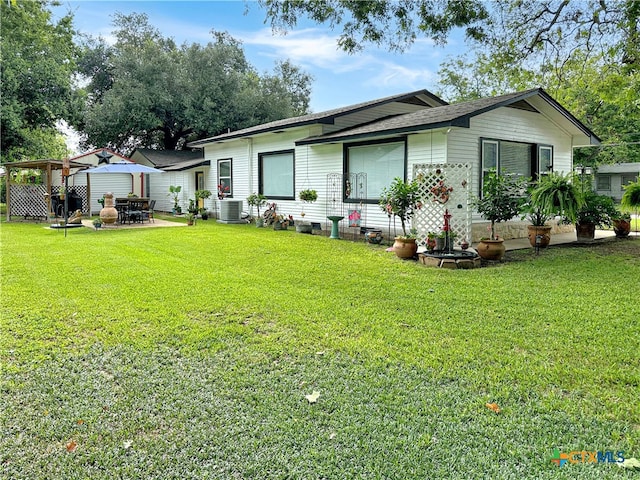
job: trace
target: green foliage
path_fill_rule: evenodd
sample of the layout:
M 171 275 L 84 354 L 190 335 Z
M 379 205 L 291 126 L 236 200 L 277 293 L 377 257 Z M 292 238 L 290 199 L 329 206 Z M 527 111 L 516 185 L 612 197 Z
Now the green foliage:
M 610 227 L 614 218 L 619 216 L 612 198 L 608 196 L 598 195 L 589 189 L 582 195 L 582 206 L 578 209 L 576 217 L 576 223 L 582 224 L 587 223 L 591 223 L 601 227 Z
M 539 210 L 546 215 L 551 216 L 560 216 L 565 217 L 570 223 L 575 223 L 579 209 L 582 205 L 583 201 L 581 194 L 574 182 L 571 174 L 552 173 L 543 177 L 538 183 L 531 193 L 531 205 Z
M 0 153 L 4 161 L 40 158 L 60 158 L 67 153 L 63 140 L 56 127 L 56 122 L 63 119 L 70 120 L 76 117 L 79 110 L 79 98 L 73 90 L 72 79 L 76 63 L 76 48 L 73 41 L 72 15 L 67 15 L 53 23 L 51 13 L 47 8 L 50 2 L 41 0 L 14 2 L 0 2 L 2 64 L 0 84 L 2 88 L 0 117 L 2 117 L 0 137 L 1 146 Z
M 496 240 L 498 237 L 495 230 L 495 224 L 503 221 L 507 221 L 519 215 L 526 198 L 526 179 L 520 179 L 514 175 L 505 174 L 499 175 L 494 169 L 485 175 L 482 192 L 482 197 L 477 199 L 473 202 L 473 206 L 483 217 L 491 222 L 491 240 Z
M 402 52 L 415 41 L 419 34 L 432 38 L 436 43 L 445 44 L 449 33 L 456 27 L 464 28 L 468 38 L 481 38 L 483 34 L 482 21 L 488 17 L 487 6 L 480 0 L 469 0 L 462 2 L 450 2 L 422 0 L 407 2 L 392 2 L 381 0 L 375 0 L 364 2 L 347 2 L 339 0 L 331 0 L 320 2 L 302 2 L 294 0 L 260 0 L 259 2 L 266 10 L 267 21 L 275 28 L 282 30 L 294 27 L 300 17 L 305 16 L 317 23 L 326 23 L 333 27 L 342 26 L 342 33 L 338 40 L 338 45 L 344 50 L 350 53 L 361 51 L 365 44 L 386 45 L 389 49 Z
M 318 196 L 316 190 L 308 189 L 299 192 L 299 196 L 300 200 L 305 201 L 303 202 L 311 203 L 316 201 Z
M 640 344 L 637 331 L 640 308 L 637 298 L 638 240 L 630 240 L 577 248 L 551 248 L 538 256 L 528 250 L 515 253 L 500 267 L 461 271 L 433 269 L 396 259 L 383 248 L 322 237 L 205 222 L 194 228 L 157 228 L 107 231 L 75 230 L 66 237 L 41 225 L 14 222 L 0 226 L 1 281 L 0 316 L 2 426 L 8 434 L 0 436 L 3 476 L 12 479 L 105 477 L 138 479 L 233 478 L 361 478 L 366 471 L 376 478 L 534 478 L 629 479 L 631 473 L 613 465 L 567 465 L 560 469 L 547 460 L 555 445 L 568 450 L 616 449 L 638 458 L 640 410 L 637 400 L 638 373 L 634 363 Z M 303 395 L 320 391 L 317 403 L 310 405 Z M 488 402 L 499 404 L 499 415 L 485 408 Z M 74 440 L 77 451 L 67 452 L 65 445 Z
M 628 211 L 637 211 L 640 207 L 640 181 L 635 182 L 624 186 L 624 192 L 621 201 L 621 207 Z
M 379 201 L 379 205 L 383 211 L 389 215 L 397 216 L 400 219 L 404 238 L 408 236 L 406 229 L 406 223 L 411 220 L 417 209 L 421 207 L 421 201 L 420 186 L 417 180 L 406 182 L 397 176 L 390 186 L 383 188 Z
M 120 150 L 129 150 L 141 146 L 171 150 L 183 147 L 187 141 L 278 119 L 307 113 L 308 106 L 310 77 L 288 62 L 278 63 L 272 74 L 258 75 L 246 59 L 241 43 L 226 33 L 212 31 L 213 40 L 205 46 L 196 43 L 178 46 L 149 23 L 146 14 L 125 15 L 117 14 L 114 19 L 116 43 L 109 47 L 104 41 L 92 40 L 85 42 L 83 58 L 80 63 L 83 73 L 91 80 L 86 90 L 90 93 L 85 116 L 80 125 L 87 135 L 87 144 L 109 145 Z
M 173 186 L 175 185 L 170 185 L 169 187 L 169 191 L 168 195 L 171 196 L 174 202 L 174 207 L 176 210 L 179 206 L 179 195 L 182 190 L 182 186 L 181 185 Z

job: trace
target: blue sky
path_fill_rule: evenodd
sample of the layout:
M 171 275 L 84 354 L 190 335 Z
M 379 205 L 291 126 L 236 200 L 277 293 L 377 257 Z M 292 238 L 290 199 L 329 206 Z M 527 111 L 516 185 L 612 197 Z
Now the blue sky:
M 265 14 L 256 2 L 234 1 L 113 1 L 61 0 L 62 5 L 54 10 L 54 17 L 70 10 L 74 15 L 75 27 L 82 32 L 111 39 L 113 29 L 113 13 L 147 13 L 149 23 L 177 42 L 205 44 L 212 39 L 210 30 L 226 31 L 242 43 L 247 59 L 259 72 L 272 71 L 276 61 L 288 59 L 314 77 L 310 106 L 313 113 L 423 88 L 436 92 L 437 88 L 437 73 L 440 63 L 450 55 L 457 55 L 464 50 L 463 38 L 455 35 L 446 47 L 436 46 L 428 39 L 418 40 L 407 52 L 400 54 L 369 46 L 361 54 L 349 55 L 339 50 L 336 43 L 339 31 L 331 31 L 329 27 L 304 21 L 286 35 L 274 34 L 269 24 L 265 24 Z

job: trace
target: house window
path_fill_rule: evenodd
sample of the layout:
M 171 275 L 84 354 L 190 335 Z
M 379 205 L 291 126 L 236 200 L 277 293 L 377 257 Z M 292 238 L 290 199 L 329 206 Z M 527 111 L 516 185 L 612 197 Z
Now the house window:
M 621 189 L 624 190 L 624 186 L 628 185 L 630 183 L 634 183 L 636 182 L 638 177 L 632 174 L 623 174 L 621 177 Z
M 611 189 L 611 176 L 609 175 L 597 175 L 596 185 L 596 189 L 598 190 L 605 191 L 610 191 Z
M 481 139 L 481 164 L 480 187 L 484 184 L 485 175 L 493 169 L 500 174 L 514 174 L 521 178 L 535 179 L 542 175 L 549 174 L 553 168 L 553 147 L 548 145 L 540 145 L 518 142 L 488 139 Z
M 233 197 L 232 170 L 232 159 L 222 159 L 217 162 L 218 181 L 217 183 L 219 191 L 221 189 L 226 197 Z
M 539 145 L 538 148 L 538 170 L 537 168 L 538 175 L 547 175 L 551 173 L 553 168 L 553 147 L 551 146 Z
M 366 144 L 345 146 L 345 174 L 352 175 L 365 173 L 367 177 L 365 198 L 356 198 L 352 196 L 346 199 L 347 201 L 358 202 L 377 203 L 384 188 L 389 186 L 396 177 L 406 179 L 406 141 L 387 142 L 382 143 Z
M 271 199 L 294 200 L 294 150 L 285 151 L 259 154 L 259 192 Z

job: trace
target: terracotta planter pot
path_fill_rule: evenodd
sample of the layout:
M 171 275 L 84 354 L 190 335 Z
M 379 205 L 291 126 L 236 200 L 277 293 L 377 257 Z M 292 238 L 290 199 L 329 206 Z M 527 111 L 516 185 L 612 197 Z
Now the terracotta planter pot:
M 546 248 L 550 242 L 551 235 L 550 235 L 552 227 L 550 226 L 542 226 L 528 225 L 528 236 L 530 243 L 532 247 Z M 536 237 L 540 235 L 540 243 L 536 246 Z
M 503 243 L 505 239 L 491 240 L 486 239 L 479 242 L 476 248 L 477 252 L 483 259 L 490 260 L 501 260 L 504 256 L 506 249 Z
M 580 223 L 576 225 L 576 234 L 578 242 L 592 242 L 595 237 L 595 232 L 596 226 L 592 223 Z
M 412 238 L 409 239 L 407 238 L 396 237 L 393 245 L 393 249 L 397 257 L 405 259 L 412 258 L 416 255 L 417 251 L 417 247 L 416 240 Z
M 631 229 L 631 225 L 629 221 L 623 220 L 613 220 L 613 228 L 617 238 L 623 238 L 628 236 Z

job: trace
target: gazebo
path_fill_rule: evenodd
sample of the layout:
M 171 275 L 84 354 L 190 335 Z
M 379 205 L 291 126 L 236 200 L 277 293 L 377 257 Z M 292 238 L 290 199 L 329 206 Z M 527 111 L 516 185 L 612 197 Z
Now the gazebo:
M 7 205 L 6 218 L 8 222 L 12 215 L 37 218 L 41 217 L 48 218 L 49 214 L 55 214 L 52 209 L 52 172 L 63 168 L 63 160 L 45 159 L 47 160 L 31 160 L 5 163 L 1 165 L 5 170 L 6 186 L 6 201 Z M 29 169 L 46 171 L 46 185 L 17 183 L 12 181 L 11 171 L 17 169 L 22 170 Z M 82 201 L 82 211 L 87 212 L 89 207 L 90 187 L 88 183 L 85 191 L 80 193 L 80 197 Z M 72 169 L 78 169 L 90 167 L 86 164 L 70 161 L 68 166 Z

